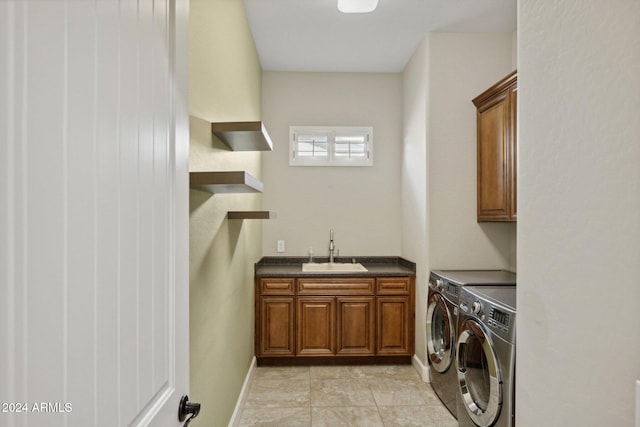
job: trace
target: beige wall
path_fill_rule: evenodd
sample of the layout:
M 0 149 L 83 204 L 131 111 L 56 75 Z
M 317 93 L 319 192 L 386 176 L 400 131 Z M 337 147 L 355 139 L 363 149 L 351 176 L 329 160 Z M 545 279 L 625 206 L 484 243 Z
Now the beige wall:
M 253 265 L 261 256 L 262 221 L 226 220 L 226 211 L 261 209 L 262 196 L 249 194 L 214 194 L 192 190 L 190 194 L 190 324 L 191 400 L 202 403 L 203 409 L 196 423 L 208 426 L 226 426 L 231 416 L 253 356 L 254 325 L 253 320 Z M 191 0 L 189 25 L 190 105 L 191 121 L 190 171 L 245 170 L 257 178 L 261 176 L 260 154 L 252 152 L 232 152 L 210 134 L 210 121 L 243 121 L 260 120 L 261 69 L 241 0 Z
M 475 108 L 470 100 L 512 71 L 512 34 L 429 33 L 423 40 L 403 73 L 404 97 L 402 186 L 403 228 L 402 255 L 417 261 L 416 353 L 426 366 L 425 327 L 427 283 L 429 271 L 433 269 L 514 268 L 516 229 L 514 224 L 478 224 L 476 220 L 476 127 Z
M 516 414 L 518 426 L 637 426 L 640 422 L 635 407 L 635 381 L 640 379 L 640 193 L 640 38 L 640 3 L 635 0 L 621 0 L 614 2 L 583 2 L 572 0 L 557 0 L 553 2 L 519 2 L 519 146 L 520 150 L 518 248 L 518 336 Z
M 277 211 L 278 219 L 263 224 L 263 255 L 308 255 L 310 245 L 317 256 L 328 256 L 329 229 L 335 229 L 335 243 L 341 255 L 400 255 L 400 188 L 399 179 L 401 136 L 401 73 L 325 73 L 263 72 L 263 103 L 264 121 L 273 140 L 274 150 L 263 155 L 264 182 L 265 186 L 264 203 L 265 209 Z M 289 130 L 290 125 L 373 126 L 374 142 L 374 167 L 292 167 L 288 166 Z M 276 242 L 279 238 L 286 241 L 285 254 L 276 254 Z

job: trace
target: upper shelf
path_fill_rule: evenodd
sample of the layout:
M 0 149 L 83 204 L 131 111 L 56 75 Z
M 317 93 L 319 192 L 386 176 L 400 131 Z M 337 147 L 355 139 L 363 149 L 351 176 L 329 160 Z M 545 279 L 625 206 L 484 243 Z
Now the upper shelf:
M 262 193 L 263 189 L 263 183 L 254 177 L 243 171 L 235 171 L 231 172 L 190 172 L 190 187 L 196 189 L 213 193 Z
M 211 126 L 212 133 L 228 146 L 232 151 L 272 151 L 273 145 L 264 125 L 260 120 L 256 122 L 226 122 L 212 123 Z

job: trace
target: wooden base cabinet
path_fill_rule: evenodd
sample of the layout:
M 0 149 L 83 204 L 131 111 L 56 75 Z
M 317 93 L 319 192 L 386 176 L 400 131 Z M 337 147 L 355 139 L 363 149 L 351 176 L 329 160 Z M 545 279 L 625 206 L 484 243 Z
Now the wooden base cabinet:
M 269 278 L 257 281 L 256 294 L 256 330 L 255 345 L 256 353 L 265 356 L 295 356 L 295 339 L 294 335 L 295 327 L 295 278 L 279 278 L 273 279 Z
M 256 284 L 256 355 L 259 361 L 268 359 L 299 360 L 315 360 L 328 363 L 341 360 L 354 360 L 362 357 L 374 359 L 382 357 L 407 356 L 408 361 L 414 352 L 414 277 L 350 278 L 307 278 L 257 279 Z
M 414 353 L 414 338 L 415 330 L 414 307 L 414 280 L 410 278 L 403 278 L 387 277 L 377 279 L 376 336 L 376 355 L 405 355 Z

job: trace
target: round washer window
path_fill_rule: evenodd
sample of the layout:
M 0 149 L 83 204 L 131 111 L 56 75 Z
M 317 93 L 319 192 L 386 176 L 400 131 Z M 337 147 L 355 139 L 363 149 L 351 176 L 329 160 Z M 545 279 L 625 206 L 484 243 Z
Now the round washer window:
M 459 385 L 463 400 L 465 409 L 468 414 L 479 427 L 489 427 L 494 423 L 500 412 L 502 401 L 501 375 L 493 344 L 481 325 L 473 320 L 465 320 L 461 326 L 457 343 L 457 365 Z
M 433 294 L 430 298 L 427 313 L 427 320 L 426 324 L 428 355 L 430 361 L 435 370 L 442 373 L 446 371 L 451 365 L 453 357 L 454 338 L 453 333 L 453 325 L 451 316 L 446 304 L 442 296 L 438 294 Z

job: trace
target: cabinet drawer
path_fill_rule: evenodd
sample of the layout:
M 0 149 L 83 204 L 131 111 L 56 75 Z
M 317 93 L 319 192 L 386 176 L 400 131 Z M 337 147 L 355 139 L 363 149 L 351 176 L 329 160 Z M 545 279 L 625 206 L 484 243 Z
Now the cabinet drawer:
M 406 277 L 387 277 L 383 278 L 377 278 L 377 286 L 376 290 L 378 295 L 406 295 L 410 293 L 411 286 L 411 282 L 410 278 Z
M 310 278 L 302 278 L 298 280 L 298 295 L 347 295 L 374 294 L 375 278 L 359 278 L 355 279 L 347 278 L 320 278 L 316 279 Z
M 293 295 L 295 287 L 294 286 L 295 282 L 294 278 L 264 278 L 260 279 L 259 286 L 260 287 L 259 291 L 261 295 Z

